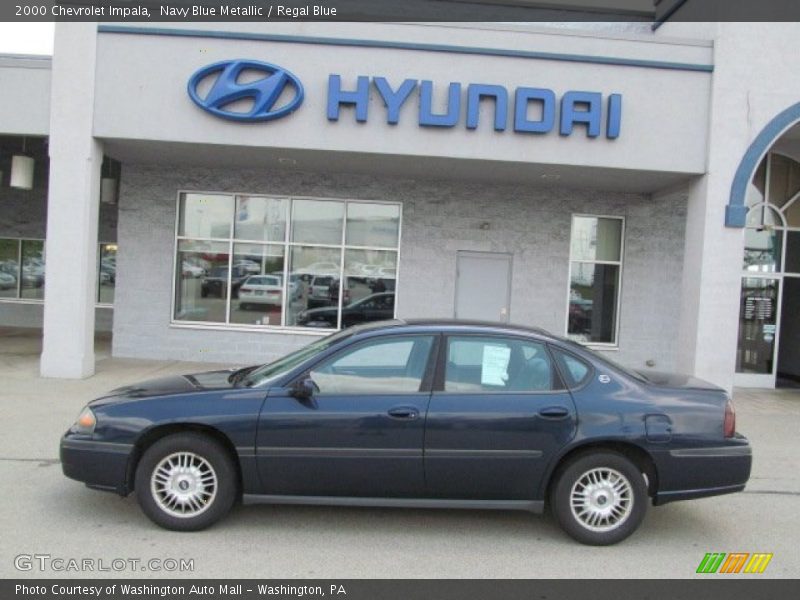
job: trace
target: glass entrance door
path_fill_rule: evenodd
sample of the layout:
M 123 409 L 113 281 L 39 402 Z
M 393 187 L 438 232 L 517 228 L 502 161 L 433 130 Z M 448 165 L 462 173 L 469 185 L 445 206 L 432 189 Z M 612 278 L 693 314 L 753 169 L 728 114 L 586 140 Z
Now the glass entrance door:
M 740 299 L 739 329 L 736 362 L 735 386 L 775 388 L 778 372 L 782 370 L 800 373 L 800 352 L 796 357 L 792 350 L 798 343 L 797 337 L 800 332 L 800 319 L 795 318 L 793 313 L 797 311 L 797 297 L 800 291 L 796 278 L 800 276 L 800 161 L 772 152 L 762 162 L 749 185 L 747 199 L 749 209 L 745 233 Z
M 782 281 L 781 300 L 781 315 L 779 325 L 780 336 L 775 369 L 777 375 L 776 386 L 796 389 L 800 388 L 800 275 L 785 275 Z M 792 271 L 800 271 L 799 264 Z M 797 234 L 800 240 L 800 231 Z
M 775 357 L 778 317 L 780 302 L 780 278 L 743 277 L 742 282 L 740 302 L 739 333 L 736 367 L 736 385 L 744 387 L 775 387 Z

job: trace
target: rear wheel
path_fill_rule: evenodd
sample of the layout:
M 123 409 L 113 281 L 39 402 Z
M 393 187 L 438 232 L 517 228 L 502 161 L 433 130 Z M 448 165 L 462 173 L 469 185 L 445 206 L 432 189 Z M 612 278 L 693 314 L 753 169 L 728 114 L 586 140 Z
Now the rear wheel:
M 639 469 L 626 457 L 615 452 L 606 451 L 581 455 L 566 465 L 559 474 L 551 493 L 551 506 L 560 526 L 573 538 L 583 543 L 593 545 L 610 545 L 625 539 L 637 529 L 645 514 L 648 495 L 645 480 Z
M 235 502 L 237 490 L 237 474 L 234 462 L 227 450 L 210 437 L 192 432 L 176 434 L 160 439 L 146 450 L 137 467 L 135 485 L 136 495 L 143 512 L 155 523 L 168 529 L 186 531 L 194 531 L 206 528 L 227 514 Z

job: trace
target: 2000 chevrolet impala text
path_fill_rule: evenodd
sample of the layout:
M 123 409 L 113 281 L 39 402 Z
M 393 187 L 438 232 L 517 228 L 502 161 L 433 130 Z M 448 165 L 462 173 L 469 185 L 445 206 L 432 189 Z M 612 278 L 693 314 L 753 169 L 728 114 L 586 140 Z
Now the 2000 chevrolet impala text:
M 60 442 L 63 473 L 92 487 L 127 494 L 134 491 L 143 510 L 157 524 L 176 530 L 199 530 L 224 517 L 239 497 L 249 502 L 542 510 L 549 505 L 563 529 L 577 540 L 591 544 L 612 544 L 630 535 L 642 521 L 647 505 L 742 491 L 750 475 L 751 451 L 748 441 L 735 432 L 735 416 L 726 391 L 691 377 L 631 372 L 576 344 L 535 329 L 453 321 L 392 321 L 343 329 L 269 365 L 159 379 L 118 389 L 90 403 Z

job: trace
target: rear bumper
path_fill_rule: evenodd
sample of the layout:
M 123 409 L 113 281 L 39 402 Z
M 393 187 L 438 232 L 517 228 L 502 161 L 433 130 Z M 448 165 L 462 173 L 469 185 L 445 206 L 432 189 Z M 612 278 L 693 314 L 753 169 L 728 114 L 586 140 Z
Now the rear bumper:
M 62 437 L 60 447 L 60 458 L 64 475 L 69 478 L 85 483 L 89 487 L 118 493 L 125 496 L 128 492 L 127 485 L 127 471 L 129 459 L 133 448 L 133 444 L 126 444 L 103 442 L 91 440 L 83 436 L 67 433 Z
M 653 499 L 653 506 L 659 506 L 676 501 L 693 499 L 733 493 L 745 490 L 745 484 L 738 485 L 690 490 L 681 490 L 665 492 L 657 492 Z
M 743 490 L 750 476 L 752 461 L 752 450 L 746 438 L 738 436 L 723 444 L 707 447 L 685 448 L 673 449 L 659 453 L 655 457 L 659 481 L 659 488 L 653 499 L 653 505 L 661 505 L 675 501 L 706 497 L 738 492 Z
M 240 291 L 239 296 L 239 301 L 255 304 L 277 305 L 281 304 L 281 297 L 262 296 L 245 293 Z

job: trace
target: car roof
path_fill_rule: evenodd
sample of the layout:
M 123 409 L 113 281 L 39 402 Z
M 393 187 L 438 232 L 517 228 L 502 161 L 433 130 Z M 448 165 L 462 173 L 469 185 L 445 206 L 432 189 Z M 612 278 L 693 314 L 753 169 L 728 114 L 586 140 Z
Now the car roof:
M 448 319 L 393 319 L 395 320 L 379 321 L 357 325 L 351 328 L 354 334 L 369 332 L 375 334 L 383 330 L 407 329 L 416 332 L 430 331 L 443 332 L 490 333 L 534 335 L 556 341 L 562 341 L 558 337 L 541 328 L 512 324 L 505 324 L 496 322 L 476 320 Z

